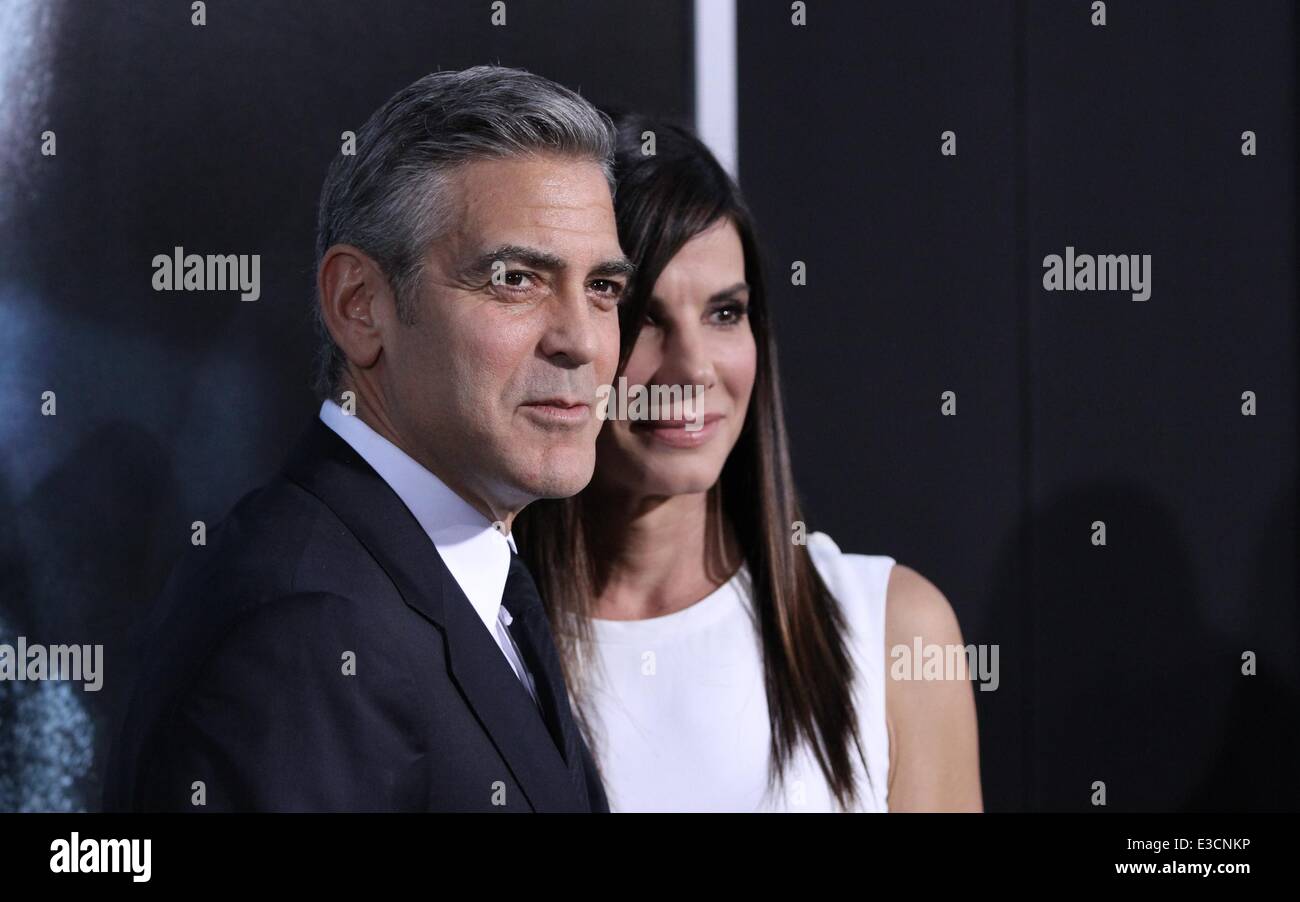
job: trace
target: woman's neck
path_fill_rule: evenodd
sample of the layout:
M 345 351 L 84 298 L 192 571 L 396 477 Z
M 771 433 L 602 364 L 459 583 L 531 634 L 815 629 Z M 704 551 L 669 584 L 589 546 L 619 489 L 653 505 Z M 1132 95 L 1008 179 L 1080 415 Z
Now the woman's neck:
M 708 493 L 652 498 L 641 497 L 603 498 L 599 512 L 588 521 L 596 555 L 599 586 L 594 615 L 600 619 L 633 620 L 665 615 L 686 608 L 705 597 L 729 579 L 740 565 L 741 557 L 734 533 L 712 496 Z

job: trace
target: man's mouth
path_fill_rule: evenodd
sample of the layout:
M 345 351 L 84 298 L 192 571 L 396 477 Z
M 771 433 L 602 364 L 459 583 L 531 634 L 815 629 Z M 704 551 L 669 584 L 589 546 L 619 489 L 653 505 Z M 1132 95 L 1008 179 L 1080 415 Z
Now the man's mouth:
M 535 400 L 524 403 L 521 407 L 530 412 L 530 415 L 544 423 L 561 426 L 566 425 L 577 425 L 586 423 L 591 414 L 591 407 L 589 403 L 573 398 L 559 396 Z

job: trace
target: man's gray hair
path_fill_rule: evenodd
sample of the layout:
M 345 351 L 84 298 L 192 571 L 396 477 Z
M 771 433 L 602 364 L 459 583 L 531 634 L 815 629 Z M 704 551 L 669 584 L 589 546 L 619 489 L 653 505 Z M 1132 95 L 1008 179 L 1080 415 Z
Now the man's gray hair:
M 431 73 L 398 92 L 372 114 L 356 135 L 356 155 L 338 155 L 329 167 L 320 198 L 316 244 L 316 272 L 328 248 L 340 242 L 353 245 L 370 255 L 383 270 L 394 291 L 399 318 L 409 324 L 413 318 L 426 249 L 449 229 L 454 212 L 448 191 L 455 168 L 467 162 L 549 152 L 600 164 L 613 194 L 615 133 L 611 119 L 574 91 L 525 70 L 493 66 L 479 66 L 463 70 Z M 315 384 L 321 398 L 334 395 L 346 361 L 325 326 L 320 299 L 316 299 L 315 322 L 320 341 Z

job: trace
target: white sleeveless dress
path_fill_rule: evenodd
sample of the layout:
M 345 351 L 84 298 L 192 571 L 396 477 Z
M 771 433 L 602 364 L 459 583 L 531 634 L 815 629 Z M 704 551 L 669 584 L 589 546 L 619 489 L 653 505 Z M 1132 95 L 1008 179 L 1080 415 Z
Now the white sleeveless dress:
M 594 643 L 585 708 L 593 731 L 592 750 L 602 770 L 612 812 L 664 812 L 841 811 L 819 767 L 805 747 L 800 749 L 782 784 L 768 792 L 770 729 L 758 635 L 753 622 L 748 570 L 744 567 L 728 582 L 692 606 L 666 615 L 635 621 L 593 620 Z M 856 761 L 859 798 L 853 810 L 886 812 L 889 745 L 885 714 L 885 607 L 888 578 L 895 561 L 892 557 L 846 554 L 824 533 L 812 533 L 807 545 L 815 567 L 846 614 L 848 646 L 855 664 L 854 700 L 868 768 Z

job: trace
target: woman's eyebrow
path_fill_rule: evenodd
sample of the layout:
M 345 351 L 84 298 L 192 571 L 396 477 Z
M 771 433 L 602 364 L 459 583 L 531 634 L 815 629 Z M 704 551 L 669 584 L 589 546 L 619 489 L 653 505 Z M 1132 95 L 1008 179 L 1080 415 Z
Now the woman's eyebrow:
M 713 302 L 727 299 L 731 296 L 740 292 L 748 290 L 750 287 L 747 282 L 741 281 L 727 288 L 714 293 L 709 297 L 708 302 Z
M 720 290 L 712 294 L 706 300 L 706 304 L 728 299 L 733 295 L 743 291 L 747 291 L 750 287 L 748 283 L 741 281 L 725 289 Z M 663 299 L 658 295 L 651 293 L 647 300 L 652 303 L 663 304 Z

